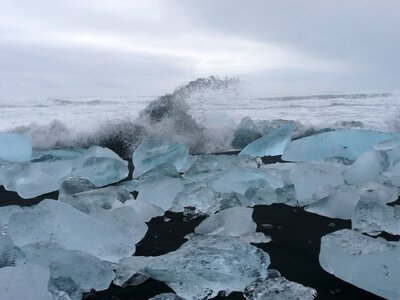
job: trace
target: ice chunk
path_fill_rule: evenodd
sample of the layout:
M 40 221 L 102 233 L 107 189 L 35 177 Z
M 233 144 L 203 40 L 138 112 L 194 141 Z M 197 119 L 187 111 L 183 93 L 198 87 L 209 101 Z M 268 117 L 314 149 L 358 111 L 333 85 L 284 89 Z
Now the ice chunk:
M 16 191 L 20 197 L 25 199 L 37 197 L 37 196 L 58 190 L 61 184 L 56 178 L 44 172 L 37 163 L 32 164 L 11 164 L 2 166 L 0 170 L 0 181 L 4 186 L 5 189 L 9 191 Z
M 323 269 L 341 279 L 370 292 L 387 299 L 400 299 L 400 287 L 399 283 L 400 273 L 400 242 L 389 242 L 381 238 L 374 238 L 363 235 L 355 231 L 347 229 L 343 229 L 329 234 L 321 238 L 321 248 L 319 258 L 320 263 Z
M 114 186 L 107 187 L 98 189 L 90 190 L 78 193 L 68 196 L 59 197 L 59 200 L 68 204 L 86 213 L 94 212 L 100 209 L 111 209 L 115 204 L 115 202 L 120 202 L 121 204 L 129 200 L 133 200 L 133 196 L 126 190 L 121 187 Z
M 356 184 L 364 182 L 373 181 L 378 181 L 381 174 L 385 171 L 388 166 L 388 160 L 387 156 L 384 152 L 380 151 L 368 151 L 359 156 L 353 164 L 344 172 L 343 176 L 347 183 L 352 184 Z
M 336 166 L 332 164 L 322 163 L 298 163 L 292 168 L 291 173 L 291 178 L 295 188 L 296 196 L 300 206 L 302 206 L 311 203 L 313 195 L 320 189 L 338 186 L 344 184 L 343 176 Z
M 261 189 L 255 188 L 250 188 L 245 192 L 245 196 L 249 199 L 249 201 L 251 204 L 251 206 L 258 205 L 269 205 L 274 203 L 277 202 L 277 195 L 274 189 L 270 188 L 265 188 Z
M 60 248 L 49 248 L 45 246 L 37 245 L 29 245 L 22 248 L 26 257 L 26 261 L 32 264 L 44 266 L 50 268 L 50 274 L 49 289 L 53 292 L 61 291 L 66 293 L 73 300 L 82 300 L 82 292 L 89 292 L 92 288 L 96 290 L 102 290 L 107 289 L 114 278 L 114 273 L 111 264 L 100 260 L 86 253 L 78 251 L 65 250 Z
M 319 193 L 314 194 L 314 198 L 320 199 L 305 207 L 306 211 L 332 218 L 351 219 L 357 204 L 361 198 L 372 198 L 383 203 L 389 203 L 398 199 L 398 192 L 396 188 L 386 186 L 382 184 L 374 182 L 366 182 L 356 186 L 350 185 L 344 185 L 335 187 L 322 191 Z
M 129 175 L 128 162 L 118 159 L 103 157 L 91 157 L 84 161 L 81 166 L 75 169 L 71 175 L 88 179 L 91 182 L 98 187 L 101 187 L 113 183 L 115 183 L 125 178 Z
M 226 193 L 220 194 L 222 195 L 216 199 L 218 200 L 214 202 L 209 206 L 205 212 L 208 215 L 212 215 L 218 212 L 229 208 L 238 207 L 245 207 L 252 206 L 252 204 L 247 197 L 239 193 L 232 192 L 230 193 Z
M 245 241 L 255 243 L 264 243 L 271 240 L 264 235 L 264 233 L 256 232 L 257 224 L 252 220 L 253 208 L 238 207 L 234 207 L 222 211 L 211 216 L 206 219 L 195 228 L 195 233 L 210 235 L 223 235 L 237 237 Z
M 0 133 L 0 161 L 17 162 L 23 162 L 30 161 L 32 152 L 32 144 L 31 140 L 23 135 L 16 133 Z
M 392 133 L 386 133 L 368 130 L 343 130 L 339 131 L 333 131 L 321 133 L 292 141 L 288 146 L 282 156 L 282 160 L 299 162 L 304 161 L 320 161 L 329 158 L 339 157 L 354 160 L 363 153 L 373 148 L 377 144 L 384 141 L 398 137 L 398 134 Z
M 179 175 L 175 176 L 173 172 L 163 172 L 167 169 L 168 171 L 169 169 L 168 165 L 162 164 L 164 165 L 159 165 L 155 168 L 145 173 L 138 178 L 132 181 L 135 185 L 135 190 L 139 192 L 137 200 L 155 205 L 161 208 L 166 211 L 172 207 L 172 203 L 179 192 L 180 193 L 184 188 L 184 184 L 182 180 Z
M 186 145 L 179 143 L 174 143 L 165 139 L 161 138 L 151 138 L 142 142 L 134 152 L 132 158 L 133 164 L 135 169 L 133 175 L 135 177 L 139 176 L 142 174 L 158 165 L 166 163 L 170 163 L 174 164 L 177 170 L 181 169 L 185 166 L 188 156 L 188 149 Z
M 325 197 L 317 201 L 312 203 L 305 207 L 305 210 L 320 215 L 332 218 L 351 219 L 355 208 L 357 204 L 360 199 L 360 195 L 355 191 L 348 191 L 339 191 L 331 195 Z
M 169 286 L 180 296 L 186 299 L 208 299 L 216 296 L 219 291 L 243 291 L 248 284 L 258 278 L 265 278 L 267 274 L 267 268 L 270 263 L 269 255 L 261 250 L 251 245 L 236 238 L 223 236 L 215 236 L 195 235 L 177 250 L 157 257 L 143 257 L 135 256 L 124 259 L 119 263 L 124 266 L 129 267 L 138 272 L 164 282 Z
M 87 179 L 80 177 L 67 177 L 63 182 L 59 190 L 59 199 L 64 197 L 73 195 L 79 193 L 95 189 L 98 188 L 94 184 Z
M 150 300 L 185 300 L 184 298 L 180 297 L 177 295 L 173 293 L 163 293 L 158 295 L 157 295 L 149 299 Z
M 221 195 L 221 193 L 216 192 L 213 188 L 196 184 L 186 184 L 181 192 L 177 194 L 172 204 L 171 211 L 176 212 L 183 212 L 185 207 L 190 207 L 194 209 L 194 213 L 198 214 L 200 213 L 204 213 L 216 202 Z
M 124 206 L 128 206 L 133 208 L 137 216 L 138 217 L 144 222 L 148 222 L 153 218 L 164 215 L 164 210 L 157 206 L 151 204 L 136 200 L 129 200 L 124 203 Z
M 392 150 L 396 148 L 400 147 L 400 138 L 396 138 L 392 139 L 389 140 L 385 141 L 384 141 L 375 145 L 374 148 L 377 150 L 382 150 L 386 151 L 388 150 Z
M 21 206 L 11 205 L 10 206 L 6 206 L 0 207 L 0 234 L 6 234 L 7 230 L 8 222 L 11 215 L 15 212 L 23 211 L 22 210 Z
M 6 267 L 7 266 L 11 266 L 22 263 L 24 260 L 24 256 L 23 252 L 19 249 L 9 237 L 4 235 L 0 234 L 0 268 Z
M 242 149 L 252 142 L 262 137 L 262 133 L 260 131 L 254 123 L 251 118 L 247 117 L 246 117 L 241 120 L 241 121 L 238 127 L 234 133 L 234 137 L 231 143 L 232 147 L 239 149 Z
M 273 175 L 267 170 L 263 169 L 245 168 L 236 167 L 225 170 L 218 174 L 216 178 L 211 181 L 210 184 L 216 191 L 224 193 L 235 192 L 243 194 L 250 188 L 267 188 L 265 187 L 278 188 L 283 187 L 283 181 L 279 178 Z
M 293 131 L 293 124 L 289 123 L 281 126 L 281 127 L 273 129 L 264 136 L 254 141 L 246 146 L 238 155 L 248 155 L 254 157 L 260 156 L 261 157 L 266 156 L 270 156 L 281 155 L 284 151 L 287 146 L 290 142 Z
M 264 279 L 258 279 L 246 287 L 244 294 L 245 299 L 250 300 L 310 300 L 314 299 L 317 295 L 316 290 L 312 288 L 304 286 L 298 283 L 287 280 L 286 278 L 280 275 L 278 271 L 273 270 L 269 270 L 268 274 L 268 278 Z
M 52 300 L 53 298 L 48 290 L 48 285 L 50 274 L 48 268 L 36 265 L 26 264 L 26 265 L 11 267 L 5 267 L 0 269 L 0 283 L 1 299 L 7 300 L 10 299 L 37 300 Z
M 351 219 L 352 223 L 352 228 L 355 230 L 372 235 L 376 235 L 384 231 L 388 233 L 396 235 L 400 235 L 400 206 L 396 206 L 392 207 L 385 204 L 378 200 L 370 198 L 365 197 L 360 200 L 355 208 L 354 214 Z
M 39 243 L 43 245 L 56 245 L 67 250 L 77 250 L 86 252 L 102 260 L 115 262 L 124 257 L 132 255 L 135 250 L 135 241 L 131 239 L 127 239 L 126 235 L 122 234 L 119 229 L 97 220 L 65 203 L 52 200 L 44 200 L 37 205 L 32 209 L 14 213 L 10 216 L 7 232 L 8 236 L 14 241 L 17 246 L 21 247 L 26 245 Z

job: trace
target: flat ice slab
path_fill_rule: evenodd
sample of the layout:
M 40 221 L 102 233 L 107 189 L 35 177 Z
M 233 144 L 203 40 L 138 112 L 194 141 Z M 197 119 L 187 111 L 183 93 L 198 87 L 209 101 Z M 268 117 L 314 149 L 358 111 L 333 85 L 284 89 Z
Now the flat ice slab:
M 283 160 L 296 162 L 307 161 L 321 161 L 330 158 L 344 158 L 352 161 L 354 160 L 363 153 L 369 150 L 372 150 L 375 145 L 381 142 L 392 139 L 399 136 L 399 134 L 393 133 L 386 133 L 368 130 L 342 130 L 340 131 L 333 131 L 321 133 L 292 141 L 287 147 L 282 156 Z
M 341 279 L 365 290 L 387 299 L 400 299 L 400 286 L 399 282 L 400 274 L 400 242 L 389 242 L 382 238 L 372 238 L 355 231 L 347 229 L 343 229 L 329 234 L 321 238 L 321 248 L 319 258 L 320 263 L 323 269 Z

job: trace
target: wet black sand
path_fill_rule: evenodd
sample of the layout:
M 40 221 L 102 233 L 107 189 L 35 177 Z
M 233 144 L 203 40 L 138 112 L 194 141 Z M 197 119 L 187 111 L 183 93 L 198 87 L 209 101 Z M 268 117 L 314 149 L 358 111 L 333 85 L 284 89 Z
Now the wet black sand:
M 276 269 L 288 279 L 316 289 L 318 293 L 318 299 L 383 299 L 336 278 L 323 270 L 319 264 L 318 259 L 321 237 L 331 232 L 344 228 L 351 228 L 350 221 L 331 219 L 306 212 L 301 208 L 288 206 L 281 204 L 275 204 L 268 206 L 255 206 L 253 217 L 258 226 L 257 230 L 271 236 L 273 240 L 269 243 L 255 245 L 270 254 L 271 262 L 270 268 Z M 144 256 L 152 256 L 164 254 L 175 250 L 185 242 L 184 236 L 191 232 L 204 218 L 200 218 L 186 222 L 181 214 L 167 212 L 165 216 L 169 219 L 168 223 L 163 217 L 154 218 L 148 223 L 149 229 L 144 239 L 138 244 L 135 255 Z M 173 292 L 170 288 L 163 283 L 150 279 L 138 286 L 123 288 L 111 285 L 109 289 L 85 296 L 85 298 L 102 300 L 119 299 L 124 300 L 133 299 L 138 300 L 147 299 L 164 292 Z M 28 200 L 21 199 L 16 193 L 6 191 L 0 186 L 0 206 L 11 205 L 19 205 L 24 206 L 36 204 L 45 198 L 57 199 L 58 191 Z M 241 293 L 233 293 L 227 297 L 218 296 L 214 299 L 244 299 Z M 264 159 L 264 163 L 273 163 L 280 159 Z

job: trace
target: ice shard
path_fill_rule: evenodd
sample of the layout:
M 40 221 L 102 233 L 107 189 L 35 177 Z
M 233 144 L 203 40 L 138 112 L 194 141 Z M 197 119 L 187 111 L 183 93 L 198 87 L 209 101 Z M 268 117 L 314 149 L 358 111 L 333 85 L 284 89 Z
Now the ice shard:
M 275 270 L 269 270 L 267 279 L 259 279 L 253 282 L 246 287 L 244 294 L 245 299 L 250 300 L 310 300 L 314 299 L 317 295 L 316 290 L 312 288 L 304 286 L 301 284 L 287 280 L 285 277 L 281 276 L 279 272 Z
M 400 242 L 389 242 L 382 238 L 374 238 L 366 236 L 353 230 L 344 229 L 329 234 L 322 237 L 319 259 L 321 265 L 324 270 L 343 280 L 386 299 L 400 299 L 400 287 L 399 283 L 400 273 Z
M 298 163 L 292 168 L 291 173 L 291 179 L 294 185 L 295 189 L 296 197 L 298 201 L 300 206 L 302 206 L 313 202 L 313 196 L 318 190 L 338 186 L 344 184 L 343 176 L 338 168 L 334 164 L 322 163 Z
M 393 133 L 386 133 L 368 130 L 353 130 L 330 131 L 317 134 L 296 140 L 292 141 L 285 150 L 282 156 L 282 159 L 288 161 L 300 162 L 305 161 L 321 161 L 325 159 L 340 157 L 353 161 L 364 152 L 372 150 L 375 145 L 381 142 L 395 138 L 399 136 L 399 134 Z
M 28 138 L 23 135 L 16 133 L 0 133 L 0 161 L 13 162 L 25 162 L 30 161 L 32 153 L 32 141 Z
M 77 250 L 86 252 L 102 260 L 115 262 L 124 257 L 132 255 L 135 250 L 135 242 L 131 239 L 127 239 L 126 235 L 120 232 L 120 229 L 97 220 L 65 203 L 52 200 L 44 200 L 31 209 L 20 212 L 13 213 L 9 220 L 7 234 L 19 248 L 31 244 L 52 245 L 56 245 L 66 250 Z
M 251 245 L 236 238 L 223 236 L 217 236 L 195 235 L 177 250 L 160 256 L 152 257 L 144 257 L 134 256 L 121 260 L 120 264 L 143 274 L 164 282 L 174 290 L 178 296 L 188 299 L 208 299 L 216 296 L 220 291 L 224 291 L 228 293 L 234 291 L 243 291 L 248 284 L 258 278 L 265 278 L 270 261 L 268 254 L 261 250 Z
M 262 232 L 256 232 L 257 224 L 252 220 L 253 209 L 244 207 L 235 207 L 226 209 L 211 216 L 206 219 L 195 228 L 195 233 L 209 235 L 223 235 L 237 237 L 247 242 L 256 243 L 267 242 L 271 240 L 264 235 Z
M 241 120 L 241 121 L 238 127 L 235 131 L 233 135 L 234 137 L 231 143 L 232 147 L 236 148 L 237 149 L 242 149 L 252 142 L 262 137 L 262 133 L 260 131 L 254 123 L 251 118 L 247 117 L 246 117 Z
M 247 155 L 253 157 L 257 157 L 282 155 L 285 149 L 290 142 L 293 131 L 293 123 L 289 123 L 281 126 L 282 127 L 272 129 L 267 134 L 260 138 L 247 145 L 238 155 Z
M 166 163 L 170 163 L 174 164 L 177 170 L 181 169 L 185 166 L 188 156 L 188 148 L 186 145 L 179 143 L 175 143 L 165 139 L 161 138 L 149 138 L 141 143 L 138 147 L 134 152 L 132 157 L 132 161 L 135 169 L 134 170 L 133 176 L 137 177 L 158 165 Z

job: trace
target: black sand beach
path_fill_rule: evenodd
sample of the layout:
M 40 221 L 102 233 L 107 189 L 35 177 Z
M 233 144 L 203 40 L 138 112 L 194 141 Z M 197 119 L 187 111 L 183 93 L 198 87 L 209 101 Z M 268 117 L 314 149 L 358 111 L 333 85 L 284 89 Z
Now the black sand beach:
M 320 245 L 320 238 L 329 233 L 344 228 L 351 228 L 351 222 L 338 219 L 332 219 L 309 213 L 298 207 L 292 207 L 282 204 L 275 204 L 268 206 L 255 206 L 253 218 L 257 225 L 257 230 L 271 236 L 272 241 L 268 243 L 255 245 L 268 253 L 271 259 L 271 264 L 269 268 L 277 269 L 280 273 L 288 279 L 316 289 L 318 294 L 317 299 L 360 299 L 364 300 L 381 298 L 345 282 L 324 271 L 320 266 L 318 260 Z M 187 221 L 182 214 L 167 212 L 165 216 L 152 219 L 148 224 L 149 229 L 144 239 L 137 245 L 135 255 L 142 256 L 155 256 L 167 253 L 176 249 L 185 242 L 184 237 L 192 231 L 205 218 L 197 218 L 193 220 Z M 84 296 L 85 300 L 93 299 L 104 300 L 126 300 L 131 299 L 140 300 L 148 299 L 158 294 L 172 291 L 168 286 L 161 282 L 150 279 L 137 286 L 124 288 L 112 285 L 107 290 L 94 292 Z M 16 193 L 6 191 L 1 186 L 0 191 L 0 206 L 11 205 L 29 206 L 34 205 L 46 198 L 58 199 L 58 192 L 49 193 L 33 199 L 25 200 L 20 198 Z M 227 297 L 219 296 L 213 299 L 244 299 L 242 293 L 234 292 Z M 279 157 L 263 158 L 263 163 L 272 163 L 280 161 Z M 134 166 L 130 165 L 131 172 Z

